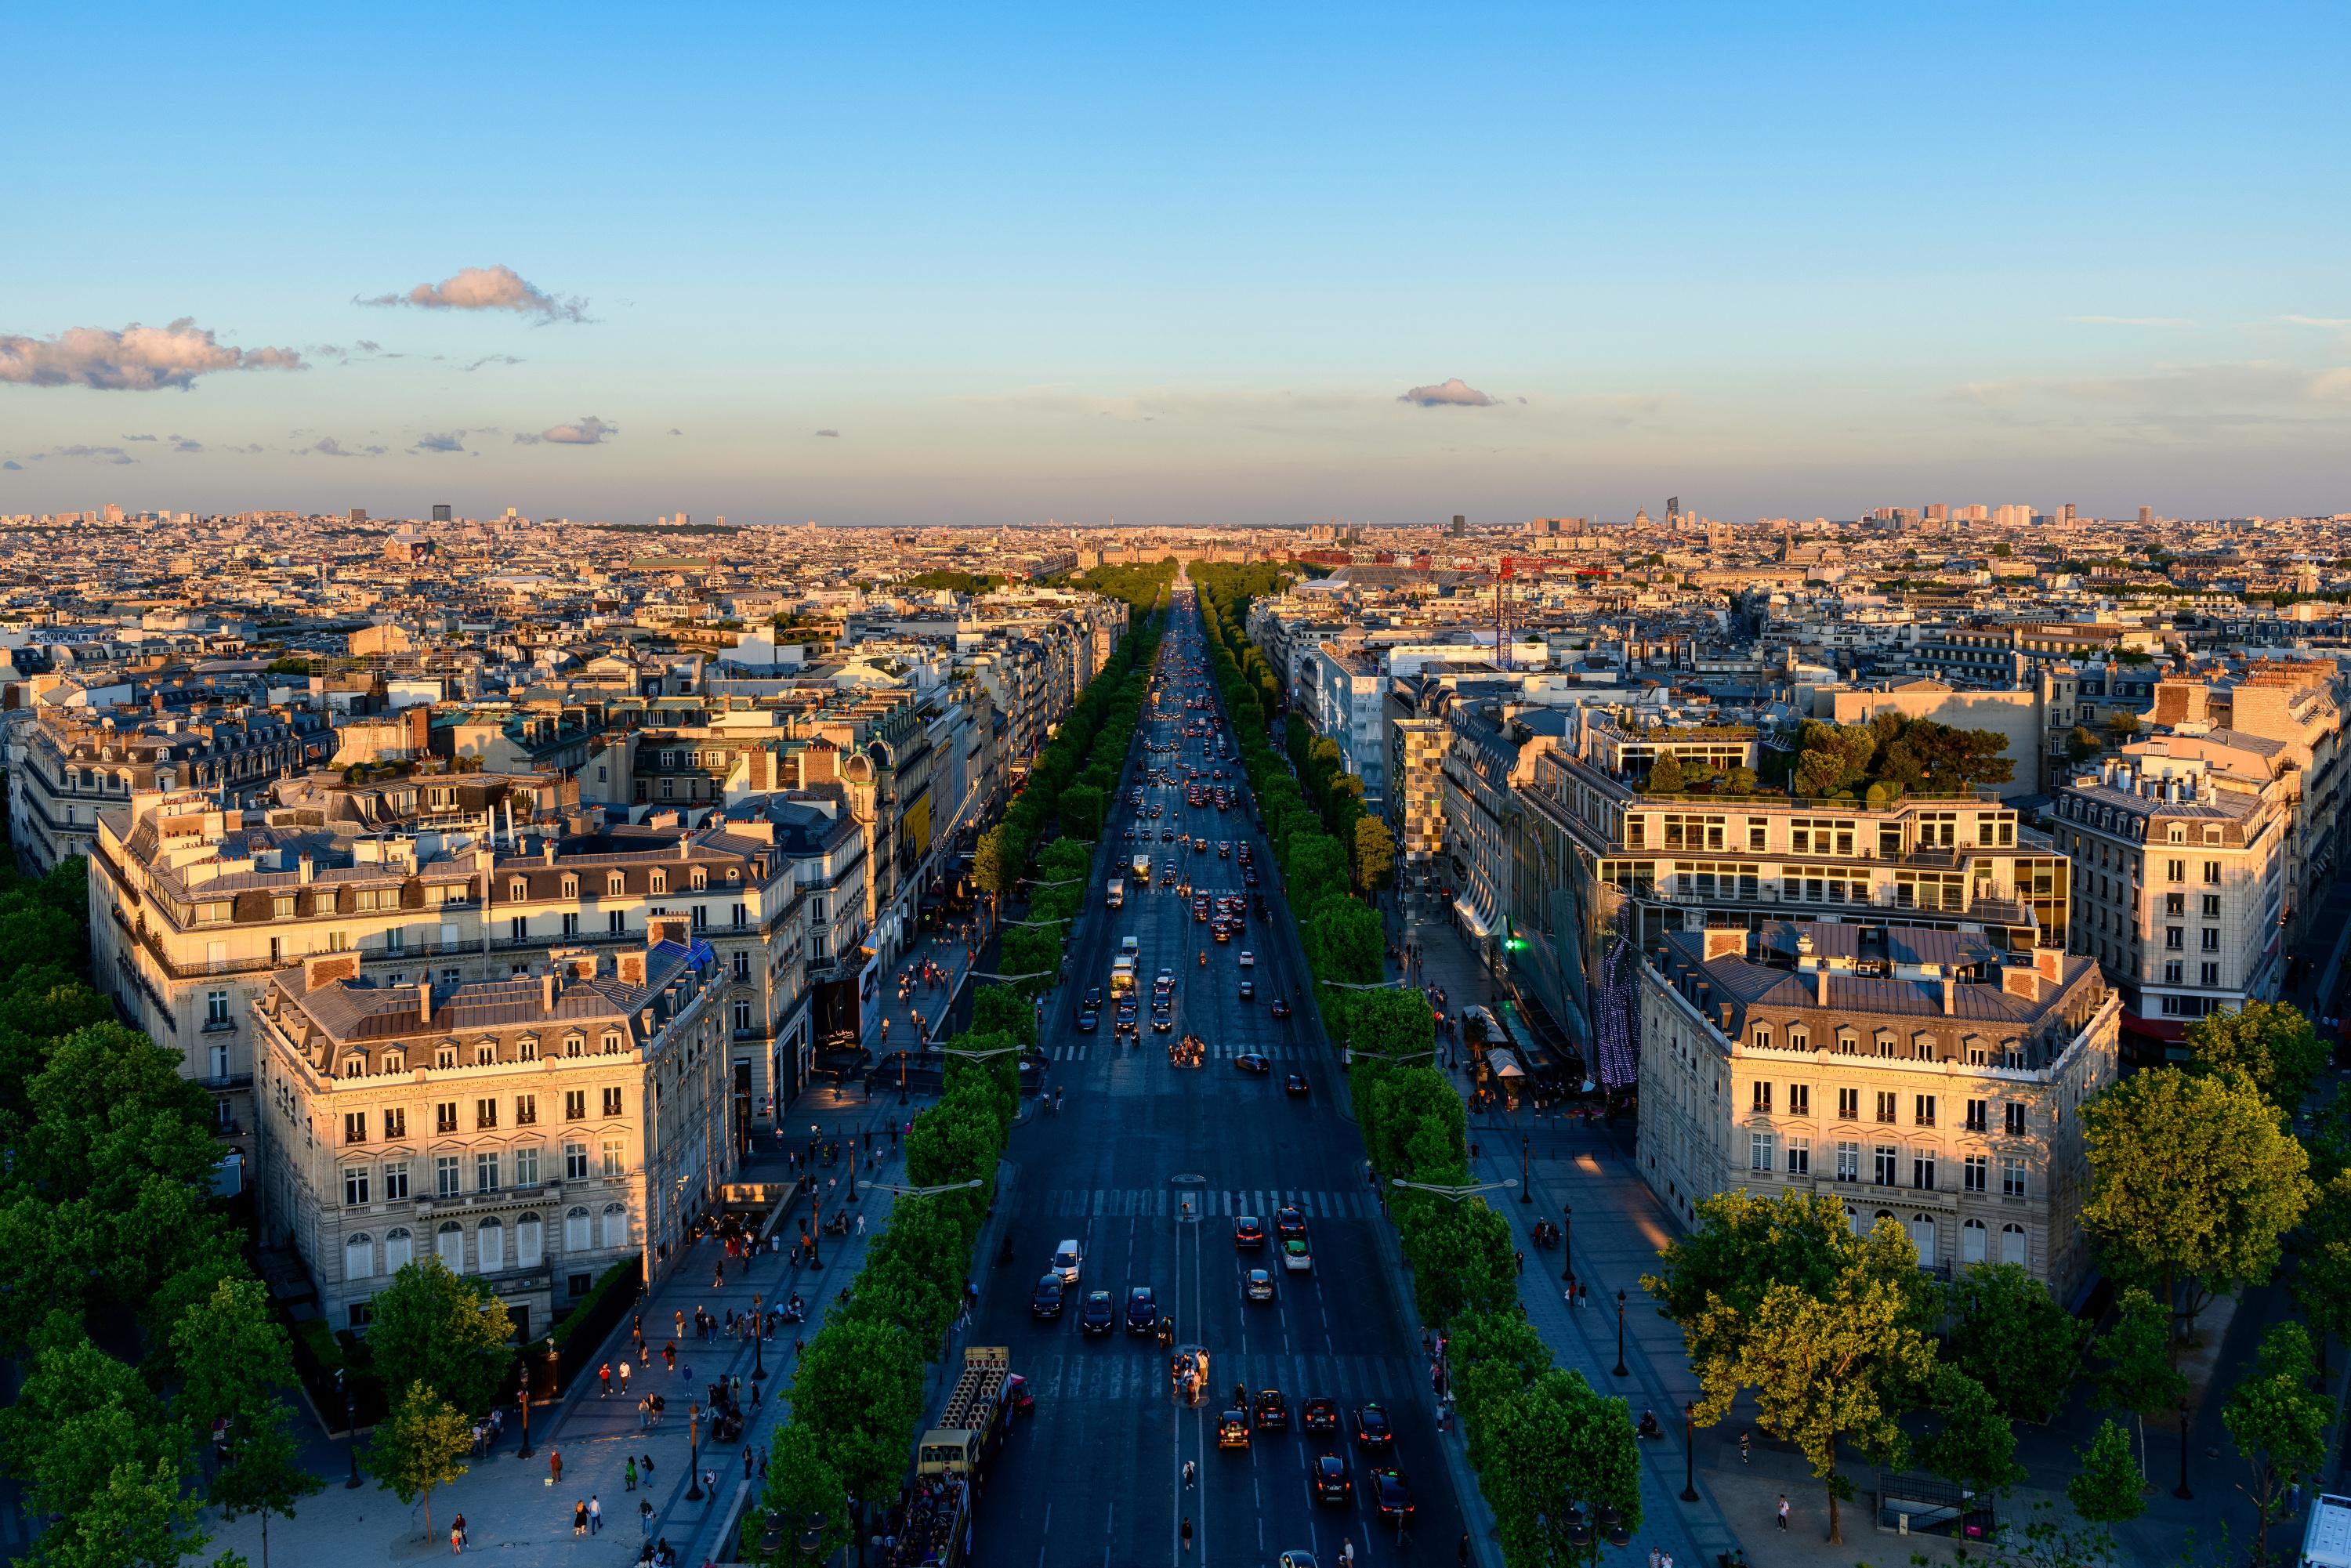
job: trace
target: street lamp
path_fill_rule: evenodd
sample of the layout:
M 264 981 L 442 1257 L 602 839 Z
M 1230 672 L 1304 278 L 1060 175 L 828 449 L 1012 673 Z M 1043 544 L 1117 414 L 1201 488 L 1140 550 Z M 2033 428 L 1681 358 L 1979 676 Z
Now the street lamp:
M 752 1379 L 755 1385 L 765 1381 L 763 1349 L 765 1333 L 765 1322 L 762 1294 L 755 1292 L 753 1333 L 755 1347 L 755 1369 Z
M 1522 1203 L 1531 1203 L 1531 1134 L 1521 1134 L 1522 1154 L 1522 1175 L 1525 1184 L 1520 1190 L 1518 1200 Z
M 1562 1281 L 1572 1281 L 1574 1278 L 1572 1259 L 1572 1204 L 1563 1202 L 1562 1233 L 1563 1265 Z
M 532 1457 L 534 1452 L 528 1438 L 529 1372 L 527 1347 L 518 1374 L 517 1396 L 521 1425 L 521 1445 L 517 1458 L 527 1459 Z
M 1695 1401 L 1688 1401 L 1685 1407 L 1685 1442 L 1686 1462 L 1685 1486 L 1680 1494 L 1680 1500 L 1686 1503 L 1697 1503 L 1699 1500 L 1694 1485 L 1694 1421 Z
M 848 1184 L 845 1201 L 852 1204 L 857 1201 L 856 1171 L 858 1145 L 853 1131 L 850 1142 Z
M 350 1469 L 347 1489 L 358 1489 L 362 1483 L 356 1459 L 356 1437 L 355 1393 L 349 1385 L 343 1370 L 338 1369 L 336 1379 L 338 1389 L 342 1392 L 346 1416 L 346 1425 L 350 1448 Z
M 2179 1500 L 2192 1500 L 2193 1494 L 2189 1485 L 2188 1471 L 2189 1434 L 2188 1404 L 2184 1396 L 2179 1406 L 2180 1442 L 2179 1479 L 2173 1495 Z
M 1617 1294 L 1617 1360 L 1612 1375 L 1620 1377 L 1629 1375 L 1625 1361 L 1625 1331 L 1626 1299 L 1625 1291 L 1621 1288 Z
M 1458 1202 L 1481 1192 L 1516 1188 L 1519 1185 L 1517 1178 L 1508 1178 L 1497 1183 L 1473 1184 L 1451 1186 L 1425 1183 L 1396 1177 L 1391 1180 L 1395 1187 L 1425 1191 Z
M 701 1488 L 698 1463 L 698 1427 L 699 1413 L 698 1401 L 689 1400 L 689 1457 L 690 1488 L 684 1500 L 692 1501 L 702 1501 L 706 1495 Z

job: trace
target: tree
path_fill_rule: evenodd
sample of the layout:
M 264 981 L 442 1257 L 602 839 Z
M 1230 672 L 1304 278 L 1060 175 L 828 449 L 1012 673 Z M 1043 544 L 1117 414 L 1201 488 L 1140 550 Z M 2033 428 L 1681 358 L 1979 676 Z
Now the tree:
M 981 985 L 974 989 L 971 1030 L 975 1033 L 1005 1033 L 1019 1043 L 1024 1050 L 1034 1050 L 1037 1040 L 1037 1019 L 1033 1004 L 1008 987 L 1000 985 Z
M 1455 1202 L 1427 1195 L 1399 1194 L 1413 1200 L 1395 1204 L 1403 1251 L 1412 1266 L 1416 1305 L 1424 1322 L 1443 1325 L 1465 1312 L 1488 1312 L 1507 1310 L 1518 1301 L 1509 1224 L 1479 1198 Z
M 2190 1051 L 2190 1071 L 2203 1074 L 2241 1073 L 2250 1081 L 2266 1101 L 2290 1120 L 2296 1113 L 2329 1061 L 2330 1052 L 2307 1017 L 2290 1003 L 2249 1001 L 2237 1010 L 2214 1012 L 2188 1024 L 2183 1037 Z
M 108 1490 L 119 1466 L 142 1474 L 167 1466 L 176 1474 L 168 1428 L 159 1406 L 131 1368 L 91 1343 L 74 1313 L 52 1312 L 37 1334 L 32 1365 L 16 1401 L 0 1413 L 0 1452 L 8 1473 L 26 1482 L 28 1516 L 78 1516 Z
M 812 1561 L 826 1562 L 852 1538 L 846 1490 L 838 1470 L 826 1459 L 820 1440 L 811 1427 L 796 1419 L 787 1424 L 774 1439 L 767 1485 L 761 1505 L 763 1512 L 778 1512 L 786 1522 L 783 1549 L 774 1561 L 778 1563 L 802 1560 L 799 1538 L 804 1530 L 816 1528 L 820 1539 Z
M 2314 1371 L 2308 1334 L 2298 1322 L 2275 1323 L 2263 1337 L 2253 1371 L 2233 1388 L 2222 1412 L 2222 1422 L 2253 1471 L 2253 1484 L 2244 1489 L 2254 1502 L 2260 1525 L 2255 1544 L 2255 1563 L 2267 1563 L 2269 1531 L 2286 1490 L 2316 1471 L 2326 1457 L 2325 1430 L 2332 1407 L 2327 1400 L 2308 1391 Z
M 2140 1469 L 2145 1472 L 2145 1419 L 2149 1414 L 2159 1415 L 2174 1408 L 2186 1396 L 2188 1382 L 2172 1365 L 2173 1335 L 2171 1315 L 2143 1285 L 2124 1288 L 2116 1301 L 2116 1324 L 2095 1341 L 2095 1349 L 2106 1364 L 2094 1375 L 2099 1396 L 2107 1406 L 2131 1413 L 2138 1421 L 2140 1435 Z
M 1919 1458 L 1927 1469 L 1981 1496 L 1990 1497 L 2024 1479 L 2025 1470 L 2014 1459 L 2015 1437 L 2011 1423 L 1982 1384 L 1959 1367 L 1946 1364 L 1934 1369 L 1931 1406 L 1943 1425 L 1922 1447 Z
M 2339 1170 L 2317 1190 L 2317 1196 L 2304 1216 L 2291 1286 L 2294 1301 L 2314 1331 L 2323 1375 L 2329 1338 L 2351 1334 L 2351 1170 Z
M 795 1421 L 804 1421 L 820 1440 L 825 1454 L 852 1496 L 877 1498 L 898 1480 L 921 1414 L 924 1356 L 909 1334 L 890 1324 L 846 1321 L 828 1323 L 810 1343 L 792 1381 L 790 1397 Z
M 980 834 L 975 851 L 974 877 L 980 887 L 1000 900 L 1008 894 L 1019 875 L 1020 862 L 1025 856 L 1025 848 L 1017 849 L 1008 842 L 1007 824 L 999 823 Z
M 177 1568 L 186 1556 L 202 1551 L 210 1537 L 195 1527 L 201 1500 L 187 1490 L 175 1462 L 166 1458 L 119 1460 L 107 1470 L 103 1483 L 78 1511 L 49 1524 L 40 1535 L 38 1561 L 51 1568 Z M 214 1562 L 214 1568 L 243 1568 L 243 1560 L 232 1552 Z
M 2137 1517 L 2145 1509 L 2143 1472 L 2131 1453 L 2128 1437 L 2117 1424 L 2109 1418 L 2102 1422 L 2087 1450 L 2075 1450 L 2082 1468 L 2066 1483 L 2066 1496 L 2077 1513 L 2086 1521 L 2101 1525 L 2126 1522 Z
M 467 1414 L 485 1412 L 508 1385 L 510 1321 L 506 1308 L 483 1286 L 455 1275 L 435 1254 L 405 1264 L 372 1301 L 373 1318 L 367 1340 L 378 1377 L 390 1391 L 421 1383 Z
M 1354 823 L 1355 873 L 1357 884 L 1367 893 L 1384 889 L 1392 883 L 1395 854 L 1395 839 L 1387 823 L 1379 817 L 1365 815 Z
M 1679 794 L 1687 788 L 1683 764 L 1675 754 L 1668 753 L 1656 758 L 1651 768 L 1644 788 L 1646 792 L 1654 794 Z
M 1954 1320 L 1945 1354 L 1988 1391 L 1997 1406 L 2011 1418 L 2044 1423 L 2055 1416 L 2076 1374 L 2085 1327 L 2052 1298 L 2046 1287 L 2018 1265 L 1978 1265 L 1949 1287 L 1949 1307 Z
M 1907 1443 L 1899 1418 L 1933 1371 L 1933 1349 L 1913 1322 L 1916 1308 L 1898 1285 L 1858 1265 L 1839 1273 L 1827 1292 L 1816 1295 L 1792 1284 L 1773 1283 L 1735 1332 L 1714 1327 L 1696 1337 L 1710 1349 L 1697 1364 L 1703 1393 L 1696 1416 L 1703 1425 L 1719 1421 L 1741 1389 L 1753 1389 L 1762 1429 L 1799 1447 L 1827 1492 L 1830 1513 L 1829 1543 L 1842 1544 L 1840 1505 L 1854 1490 L 1838 1468 L 1838 1445 L 1849 1441 L 1875 1462 L 1898 1468 L 1907 1459 Z M 1713 1319 L 1735 1312 L 1718 1300 L 1703 1315 Z
M 1554 1369 L 1542 1372 L 1519 1391 L 1498 1399 L 1479 1423 L 1493 1427 L 1483 1447 L 1487 1458 L 1480 1486 L 1494 1509 L 1505 1560 L 1511 1568 L 1529 1568 L 1579 1560 L 1597 1561 L 1599 1532 L 1592 1531 L 1582 1547 L 1572 1542 L 1566 1500 L 1591 1511 L 1612 1508 L 1629 1530 L 1638 1530 L 1641 1513 L 1637 1440 L 1624 1399 L 1597 1395 L 1579 1373 Z
M 2276 1113 L 2249 1082 L 2237 1075 L 2200 1076 L 2164 1067 L 2119 1079 L 2084 1105 L 2081 1113 L 2091 1172 L 2091 1193 L 2082 1213 L 2111 1270 L 2159 1286 L 2158 1299 L 2172 1304 L 2185 1334 L 2214 1293 L 2265 1281 L 2278 1260 L 2283 1237 L 2297 1222 L 2314 1193 L 2303 1148 L 2279 1127 Z
M 2074 762 L 2086 761 L 2098 756 L 2103 748 L 2096 736 L 2085 727 L 2076 725 L 2068 731 L 2067 743 L 2069 755 Z
M 2118 742 L 2126 742 L 2136 736 L 2142 727 L 2138 716 L 2127 710 L 2118 709 L 2108 716 L 2105 726 Z
M 1353 1052 L 1404 1062 L 1432 1058 L 1435 1049 L 1435 1018 L 1428 1003 L 1419 993 L 1401 988 L 1385 988 L 1363 994 L 1351 1014 L 1348 1041 Z
M 434 1490 L 467 1474 L 465 1460 L 473 1441 L 470 1418 L 420 1379 L 410 1384 L 376 1428 L 359 1462 L 405 1505 L 422 1497 L 424 1507 L 426 1540 L 433 1536 L 429 1500 Z
M 302 1466 L 299 1447 L 288 1427 L 290 1413 L 282 1402 L 272 1400 L 240 1412 L 231 1427 L 228 1458 L 215 1477 L 209 1492 L 210 1501 L 223 1509 L 224 1518 L 231 1521 L 249 1512 L 260 1515 L 262 1568 L 268 1568 L 267 1523 L 272 1513 L 291 1519 L 299 1501 L 319 1490 L 323 1483 Z

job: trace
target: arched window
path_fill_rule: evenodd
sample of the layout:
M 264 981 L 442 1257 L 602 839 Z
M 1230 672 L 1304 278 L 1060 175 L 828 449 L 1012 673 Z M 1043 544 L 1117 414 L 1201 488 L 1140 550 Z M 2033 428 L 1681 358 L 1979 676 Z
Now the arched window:
M 625 1207 L 618 1202 L 604 1205 L 601 1218 L 601 1247 L 607 1249 L 620 1249 L 628 1244 L 628 1218 Z
M 517 1219 L 516 1227 L 516 1266 L 519 1269 L 532 1269 L 539 1266 L 543 1260 L 543 1230 L 540 1217 L 535 1213 L 525 1213 Z
M 398 1227 L 389 1231 L 385 1239 L 385 1267 L 388 1273 L 395 1273 L 413 1261 L 413 1244 L 412 1232 L 406 1227 Z
M 465 1273 L 465 1245 L 462 1227 L 455 1221 L 446 1221 L 440 1226 L 435 1239 L 437 1256 L 452 1273 Z
M 1849 1231 L 1857 1237 L 1863 1233 L 1861 1218 L 1857 1211 L 1850 1206 L 1845 1206 L 1844 1212 Z
M 374 1256 L 373 1239 L 369 1233 L 361 1232 L 347 1237 L 344 1245 L 344 1277 L 348 1282 L 371 1278 L 374 1271 Z
M 1970 1218 L 1963 1223 L 1960 1239 L 1960 1262 L 1966 1265 L 1979 1265 L 1987 1261 L 1989 1255 L 1989 1229 L 1980 1219 Z
M 1917 1255 L 1917 1260 L 1921 1267 L 1933 1267 L 1938 1260 L 1937 1222 L 1931 1215 L 1915 1214 L 1908 1222 L 1908 1232 Z
M 2011 1223 L 2004 1225 L 2001 1235 L 2001 1261 L 2025 1268 L 2030 1268 L 2028 1236 L 2023 1227 Z
M 476 1248 L 480 1272 L 486 1274 L 501 1271 L 505 1269 L 505 1233 L 502 1222 L 494 1217 L 485 1219 L 476 1229 Z
M 590 1243 L 590 1218 L 586 1207 L 572 1207 L 565 1215 L 563 1245 L 567 1253 L 580 1253 L 589 1250 Z

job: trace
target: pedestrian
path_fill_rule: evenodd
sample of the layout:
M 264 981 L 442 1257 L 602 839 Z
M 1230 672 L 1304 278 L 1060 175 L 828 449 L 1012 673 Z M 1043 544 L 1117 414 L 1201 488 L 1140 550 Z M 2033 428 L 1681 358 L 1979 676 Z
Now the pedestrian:
M 632 1367 L 630 1361 L 624 1360 L 620 1364 L 618 1370 L 622 1394 L 625 1397 L 628 1388 Z
M 1776 1516 L 1777 1529 L 1784 1533 L 1789 1528 L 1790 1507 L 1786 1495 L 1781 1494 L 1777 1504 Z
M 1465 1531 L 1460 1538 L 1458 1552 L 1458 1562 L 1460 1568 L 1468 1568 L 1470 1557 L 1471 1546 L 1469 1535 Z
M 591 1493 L 588 1505 L 588 1514 L 590 1535 L 601 1532 L 601 1500 L 597 1494 Z
M 634 1492 L 637 1489 L 639 1474 L 634 1456 L 631 1456 L 627 1458 L 624 1469 L 624 1491 Z
M 637 1408 L 640 1418 L 640 1431 L 647 1429 L 650 1425 L 650 1396 L 641 1397 L 637 1404 Z
M 1182 1518 L 1180 1531 L 1183 1551 L 1188 1554 L 1191 1550 L 1193 1536 L 1193 1525 L 1187 1514 Z
M 1743 1427 L 1739 1436 L 1739 1442 L 1743 1465 L 1750 1462 L 1750 1433 Z
M 676 1359 L 676 1347 L 674 1341 L 665 1344 L 663 1354 L 665 1364 L 665 1371 L 674 1374 Z
M 855 1233 L 860 1236 L 864 1235 L 866 1230 L 865 1216 L 862 1211 L 855 1217 Z
M 1652 1547 L 1647 1553 L 1647 1568 L 1660 1568 L 1660 1558 L 1661 1554 L 1658 1549 Z
M 754 1459 L 752 1450 L 747 1443 L 742 1453 L 744 1479 L 747 1480 L 752 1478 Z
M 550 1485 L 559 1485 L 561 1479 L 562 1463 L 559 1450 L 551 1447 L 549 1452 Z
M 600 1365 L 598 1372 L 600 1385 L 600 1399 L 609 1396 L 612 1376 L 612 1366 L 607 1362 Z M 478 1427 L 476 1433 L 476 1441 L 478 1447 Z
M 650 1542 L 652 1539 L 654 1517 L 653 1506 L 649 1500 L 641 1500 L 640 1510 L 641 1529 L 645 1542 Z
M 575 1511 L 573 1527 L 575 1539 L 585 1537 L 588 1532 L 589 1515 L 585 1500 L 577 1500 L 575 1504 Z
M 650 1453 L 645 1453 L 641 1456 L 641 1467 L 643 1474 L 649 1484 L 656 1468 L 653 1459 Z
M 1182 1476 L 1184 1488 L 1188 1490 L 1194 1488 L 1196 1481 L 1196 1468 L 1194 1461 L 1187 1458 L 1184 1463 Z
M 469 1532 L 465 1519 L 462 1512 L 457 1512 L 453 1521 L 453 1551 L 460 1552 L 470 1543 Z

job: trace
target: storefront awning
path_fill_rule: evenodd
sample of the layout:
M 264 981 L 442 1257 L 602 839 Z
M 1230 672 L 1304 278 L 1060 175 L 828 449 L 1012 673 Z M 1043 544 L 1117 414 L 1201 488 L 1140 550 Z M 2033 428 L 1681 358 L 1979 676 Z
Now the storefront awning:
M 1472 905 L 1464 900 L 1457 898 L 1452 904 L 1468 935 L 1481 941 L 1492 935 L 1491 930 L 1479 916 Z
M 1507 1078 L 1523 1078 L 1526 1074 L 1515 1056 L 1507 1049 L 1497 1049 L 1489 1051 L 1487 1057 L 1488 1065 L 1497 1077 Z

